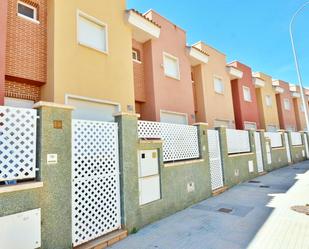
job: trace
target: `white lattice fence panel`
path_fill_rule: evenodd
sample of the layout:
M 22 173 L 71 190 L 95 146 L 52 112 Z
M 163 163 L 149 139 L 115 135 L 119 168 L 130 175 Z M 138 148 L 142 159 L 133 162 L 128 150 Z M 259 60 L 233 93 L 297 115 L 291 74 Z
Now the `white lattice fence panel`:
M 219 135 L 218 131 L 214 130 L 209 130 L 207 131 L 208 139 L 208 149 L 210 165 L 211 181 L 212 190 L 214 190 L 223 187 L 224 183 L 223 178 L 223 173 L 222 166 L 221 153 L 220 146 Z
M 278 132 L 266 132 L 265 131 L 264 136 L 270 139 L 271 143 L 271 147 L 274 148 L 283 147 L 282 137 L 282 133 Z
M 185 125 L 164 123 L 143 121 L 138 121 L 138 134 L 139 138 L 159 138 L 163 140 L 163 158 L 164 162 L 170 161 L 174 161 L 190 159 L 199 158 L 200 154 L 199 149 L 198 134 L 197 127 L 193 126 Z
M 72 214 L 73 234 L 73 244 L 76 246 L 101 236 L 119 228 L 121 224 L 120 219 L 120 198 L 119 175 L 118 133 L 118 127 L 116 123 L 112 123 L 80 120 L 73 120 L 72 154 L 73 180 L 73 188 L 72 192 L 73 196 Z
M 228 152 L 229 154 L 242 153 L 250 152 L 251 151 L 250 144 L 249 133 L 248 131 L 236 130 L 232 129 L 228 129 L 226 130 L 227 142 Z
M 293 146 L 296 146 L 304 144 L 302 142 L 301 133 L 297 132 L 291 132 L 291 142 Z
M 161 130 L 161 123 L 157 122 L 143 121 L 138 121 L 138 134 L 139 138 L 161 139 L 162 135 Z
M 37 111 L 31 109 L 11 108 L 13 107 L 0 106 L 0 181 L 28 179 L 35 178 L 36 174 L 36 133 Z

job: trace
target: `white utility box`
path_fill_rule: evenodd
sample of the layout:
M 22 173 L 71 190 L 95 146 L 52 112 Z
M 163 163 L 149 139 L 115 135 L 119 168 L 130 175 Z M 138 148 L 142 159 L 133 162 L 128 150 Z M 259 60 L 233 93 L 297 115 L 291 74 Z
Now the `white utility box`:
M 159 171 L 159 167 L 158 150 L 142 150 L 138 152 L 138 163 L 139 183 L 139 187 L 140 205 L 143 205 L 152 202 L 161 198 L 160 175 Z
M 35 249 L 41 247 L 41 209 L 32 210 L 7 216 L 0 217 L 0 249 Z

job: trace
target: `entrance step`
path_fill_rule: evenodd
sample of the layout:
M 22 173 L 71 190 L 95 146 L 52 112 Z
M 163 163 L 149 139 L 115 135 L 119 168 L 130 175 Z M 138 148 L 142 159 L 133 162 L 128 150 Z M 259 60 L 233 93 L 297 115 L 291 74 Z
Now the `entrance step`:
M 265 170 L 264 172 L 260 172 L 259 175 L 260 176 L 266 175 L 267 173 Z
M 79 246 L 73 248 L 76 249 L 103 249 L 108 247 L 116 243 L 121 240 L 125 239 L 126 238 L 128 234 L 126 230 L 121 230 L 123 229 L 115 231 L 103 236 L 91 241 Z
M 229 187 L 225 186 L 220 188 L 219 188 L 213 191 L 212 194 L 214 196 L 216 196 L 226 191 L 228 188 Z

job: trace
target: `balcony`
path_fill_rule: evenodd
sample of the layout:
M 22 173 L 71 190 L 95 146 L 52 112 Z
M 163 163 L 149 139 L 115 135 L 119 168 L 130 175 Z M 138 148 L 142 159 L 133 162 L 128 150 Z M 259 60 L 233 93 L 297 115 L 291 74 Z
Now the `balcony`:
M 230 76 L 230 78 L 231 80 L 240 79 L 243 77 L 243 72 L 236 68 L 232 66 L 226 66 L 226 69 L 228 73 Z
M 126 20 L 132 28 L 133 39 L 134 39 L 139 42 L 143 43 L 149 40 L 159 38 L 160 36 L 161 27 L 157 24 L 140 13 L 133 9 L 131 9 L 126 11 Z
M 261 78 L 257 77 L 253 77 L 253 84 L 254 84 L 256 88 L 261 88 L 265 86 L 265 81 Z
M 204 51 L 198 48 L 190 46 L 187 47 L 187 52 L 190 59 L 191 65 L 191 66 L 195 66 L 201 64 L 207 64 L 209 60 L 209 55 Z

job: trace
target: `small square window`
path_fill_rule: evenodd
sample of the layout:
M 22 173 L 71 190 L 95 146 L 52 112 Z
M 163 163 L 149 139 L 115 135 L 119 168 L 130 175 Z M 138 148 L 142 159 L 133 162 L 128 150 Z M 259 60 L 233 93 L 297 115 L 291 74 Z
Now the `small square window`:
M 138 62 L 140 63 L 141 61 L 140 55 L 140 51 L 139 51 L 135 49 L 133 49 L 132 52 L 132 57 L 133 61 Z
M 266 95 L 265 98 L 266 106 L 271 107 L 272 105 L 272 99 L 270 95 Z
M 290 110 L 291 108 L 290 102 L 289 99 L 284 99 L 284 109 L 286 110 Z
M 173 56 L 166 53 L 165 52 L 163 57 L 164 67 L 164 71 L 165 75 L 179 80 L 180 78 L 179 62 L 178 58 Z
M 79 44 L 86 46 L 99 51 L 107 53 L 108 49 L 107 36 L 107 25 L 103 23 L 95 18 L 81 12 L 79 12 L 78 15 L 78 40 Z
M 224 84 L 221 78 L 215 77 L 214 80 L 214 89 L 216 93 L 223 94 L 224 92 Z
M 243 90 L 244 100 L 248 102 L 251 102 L 252 101 L 251 96 L 251 92 L 249 87 L 243 86 Z
M 19 17 L 20 16 L 27 19 L 37 21 L 38 19 L 37 7 L 35 7 L 31 5 L 25 3 L 21 1 L 19 1 L 17 7 Z

